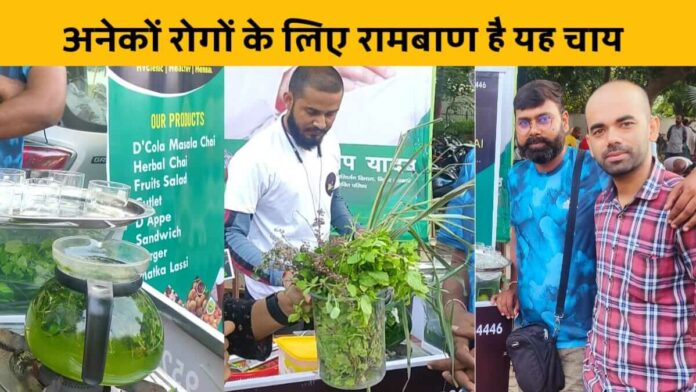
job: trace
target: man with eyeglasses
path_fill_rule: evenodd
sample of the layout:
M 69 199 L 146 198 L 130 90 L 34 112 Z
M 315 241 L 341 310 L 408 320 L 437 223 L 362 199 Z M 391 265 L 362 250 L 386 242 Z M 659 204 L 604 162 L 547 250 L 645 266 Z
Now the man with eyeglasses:
M 517 324 L 543 323 L 552 331 L 562 263 L 564 241 L 574 165 L 578 150 L 565 145 L 565 137 L 569 129 L 569 113 L 563 109 L 561 85 L 552 81 L 535 80 L 520 88 L 513 102 L 516 119 L 516 138 L 518 149 L 525 160 L 512 167 L 508 179 L 511 208 L 511 244 L 515 250 L 513 259 L 512 278 L 508 288 L 492 298 L 503 316 L 510 318 L 519 316 Z M 595 199 L 610 182 L 610 178 L 589 154 L 584 154 L 582 166 L 574 238 L 564 313 L 557 338 L 557 344 L 565 375 L 565 391 L 583 391 L 582 369 L 587 333 L 591 329 L 594 300 L 597 289 L 595 281 L 596 263 L 594 213 Z M 689 176 L 670 197 L 679 199 L 672 206 L 671 224 L 678 225 L 686 222 L 685 228 L 696 226 L 696 176 Z

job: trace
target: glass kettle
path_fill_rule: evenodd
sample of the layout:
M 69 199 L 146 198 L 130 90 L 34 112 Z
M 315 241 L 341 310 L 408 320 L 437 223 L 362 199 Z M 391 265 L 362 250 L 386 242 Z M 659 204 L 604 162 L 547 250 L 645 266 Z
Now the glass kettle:
M 149 252 L 143 248 L 129 242 L 112 240 L 100 242 L 84 236 L 61 237 L 53 243 L 53 257 L 56 262 L 55 276 L 43 285 L 28 308 L 25 326 L 25 335 L 30 350 L 41 363 L 57 374 L 90 385 L 125 386 L 142 380 L 156 368 L 160 361 L 164 346 L 163 328 L 159 314 L 153 302 L 141 288 L 143 275 L 151 258 Z

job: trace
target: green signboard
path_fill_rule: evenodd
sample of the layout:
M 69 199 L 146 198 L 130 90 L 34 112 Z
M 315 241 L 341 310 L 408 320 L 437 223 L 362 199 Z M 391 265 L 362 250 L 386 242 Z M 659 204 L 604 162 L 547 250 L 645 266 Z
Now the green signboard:
M 110 69 L 108 100 L 109 180 L 131 185 L 131 197 L 142 201 L 156 210 L 154 215 L 129 227 L 123 238 L 144 247 L 152 253 L 152 260 L 143 280 L 216 328 L 222 315 L 210 295 L 215 292 L 215 281 L 223 263 L 223 237 L 220 228 L 223 223 L 223 196 L 219 191 L 223 185 L 223 98 L 224 74 L 221 68 L 207 67 L 116 67 Z

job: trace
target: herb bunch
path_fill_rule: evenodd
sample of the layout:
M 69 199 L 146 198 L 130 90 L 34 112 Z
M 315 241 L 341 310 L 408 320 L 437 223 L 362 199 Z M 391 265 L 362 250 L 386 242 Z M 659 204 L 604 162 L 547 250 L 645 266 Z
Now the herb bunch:
M 321 367 L 321 379 L 333 386 L 353 389 L 360 388 L 380 361 L 384 363 L 384 312 L 376 312 L 387 300 L 398 304 L 397 319 L 406 320 L 407 308 L 414 296 L 423 297 L 437 311 L 450 355 L 454 352 L 450 321 L 444 314 L 441 298 L 441 281 L 459 274 L 464 265 L 453 268 L 428 241 L 420 237 L 417 227 L 424 224 L 448 230 L 446 224 L 473 218 L 455 214 L 448 210 L 448 203 L 473 187 L 473 180 L 456 188 L 443 196 L 423 201 L 414 201 L 439 173 L 430 173 L 429 166 L 416 173 L 407 172 L 410 163 L 429 151 L 429 143 L 414 144 L 407 134 L 400 143 L 375 199 L 366 227 L 354 231 L 355 235 L 322 241 L 317 224 L 312 225 L 318 246 L 312 247 L 307 243 L 297 250 L 281 237 L 272 250 L 265 254 L 261 269 L 273 268 L 293 271 L 293 282 L 308 295 L 313 295 L 313 309 Z M 288 320 L 309 320 L 309 314 L 300 303 Z M 420 267 L 421 260 L 427 260 L 432 268 L 433 278 L 427 284 Z M 409 148 L 411 156 L 405 164 L 393 165 Z M 434 272 L 439 264 L 446 271 L 441 276 Z M 410 340 L 406 339 L 408 364 L 411 352 Z M 423 175 L 428 179 L 420 189 L 415 188 L 424 181 L 418 181 Z M 404 336 L 409 335 L 407 322 L 403 322 Z

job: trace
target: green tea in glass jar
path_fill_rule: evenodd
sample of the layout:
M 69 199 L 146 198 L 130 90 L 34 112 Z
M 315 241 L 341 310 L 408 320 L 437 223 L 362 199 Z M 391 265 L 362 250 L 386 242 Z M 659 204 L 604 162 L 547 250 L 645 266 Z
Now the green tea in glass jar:
M 141 275 L 146 269 L 150 259 L 150 253 L 142 247 L 123 241 L 97 241 L 83 236 L 58 238 L 53 245 L 53 255 L 57 266 L 54 278 L 45 283 L 31 303 L 27 313 L 25 329 L 27 342 L 32 353 L 44 366 L 65 377 L 91 385 L 128 385 L 140 381 L 155 369 L 160 362 L 164 345 L 163 328 L 157 309 L 147 294 L 141 289 L 142 281 Z

